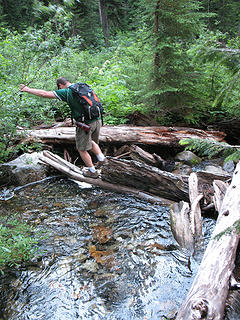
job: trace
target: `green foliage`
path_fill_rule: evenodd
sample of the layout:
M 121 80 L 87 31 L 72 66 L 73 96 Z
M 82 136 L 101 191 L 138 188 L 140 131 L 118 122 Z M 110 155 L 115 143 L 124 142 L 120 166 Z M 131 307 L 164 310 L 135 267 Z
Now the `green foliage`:
M 144 76 L 144 70 L 147 63 L 138 52 L 142 45 L 140 36 L 136 45 L 132 38 L 122 34 L 113 42 L 111 49 L 100 52 L 79 51 L 79 37 L 72 38 L 65 42 L 66 46 L 61 46 L 61 37 L 52 33 L 48 25 L 44 25 L 42 29 L 36 30 L 31 28 L 20 34 L 4 29 L 3 35 L 0 39 L 0 58 L 1 62 L 0 69 L 1 98 L 2 106 L 0 110 L 0 153 L 2 162 L 26 149 L 24 145 L 18 148 L 14 148 L 17 126 L 28 129 L 42 122 L 50 122 L 54 120 L 55 115 L 62 117 L 70 116 L 70 111 L 68 106 L 56 100 L 49 100 L 19 92 L 19 84 L 24 83 L 30 86 L 52 91 L 56 89 L 55 79 L 63 75 L 69 78 L 72 82 L 83 81 L 92 85 L 103 103 L 106 111 L 105 123 L 113 124 L 126 123 L 128 114 L 142 108 L 141 100 L 137 103 L 137 92 L 141 87 L 140 78 Z
M 36 246 L 37 242 L 33 235 L 33 229 L 28 225 L 17 218 L 1 217 L 0 222 L 0 272 L 3 272 L 6 266 L 17 266 L 23 262 L 28 260 L 33 257 L 37 250 Z
M 193 89 L 194 100 L 192 104 L 192 110 L 190 117 L 192 124 L 196 119 L 198 123 L 214 123 L 214 121 L 225 118 L 229 118 L 239 116 L 239 81 L 236 81 L 237 75 L 237 64 L 234 62 L 235 58 L 231 57 L 231 50 L 236 53 L 235 48 L 239 46 L 239 41 L 234 38 L 234 46 L 232 40 L 226 38 L 226 35 L 219 32 L 211 32 L 207 31 L 202 33 L 198 39 L 189 48 L 187 53 L 195 72 L 191 75 L 195 78 L 195 85 Z M 226 48 L 226 53 L 219 48 L 225 46 L 224 42 L 228 42 L 228 48 Z M 236 75 L 235 81 L 232 80 L 234 72 Z
M 179 141 L 180 145 L 185 146 L 185 150 L 190 150 L 197 153 L 200 156 L 210 158 L 208 159 L 219 157 L 224 157 L 226 162 L 230 160 L 236 162 L 240 160 L 240 146 L 232 146 L 226 143 L 213 141 L 204 139 L 194 138 L 192 139 L 188 138 L 190 139 L 184 139 Z
M 48 40 L 45 30 L 29 30 L 22 34 L 12 33 L 4 29 L 5 37 L 0 38 L 0 58 L 1 62 L 0 67 L 0 79 L 1 91 L 0 96 L 1 100 L 0 117 L 0 151 L 1 161 L 3 161 L 12 154 L 16 154 L 18 150 L 14 149 L 14 139 L 17 127 L 29 128 L 33 125 L 47 119 L 53 119 L 54 113 L 52 100 L 45 103 L 34 97 L 27 99 L 25 95 L 19 93 L 19 83 L 30 83 L 37 79 L 42 79 L 43 82 L 48 77 L 53 75 L 49 71 L 49 66 L 51 55 L 55 55 L 56 51 L 60 48 L 59 43 L 54 35 L 48 32 Z

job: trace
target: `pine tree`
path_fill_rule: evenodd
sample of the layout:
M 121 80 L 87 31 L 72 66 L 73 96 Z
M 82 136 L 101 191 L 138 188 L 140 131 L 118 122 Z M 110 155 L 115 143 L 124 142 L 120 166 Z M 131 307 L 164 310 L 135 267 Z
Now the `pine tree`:
M 200 19 L 204 16 L 199 12 L 199 1 L 181 0 L 157 0 L 153 1 L 147 0 L 147 14 L 144 22 L 149 25 L 151 32 L 149 36 L 152 42 L 153 50 L 153 66 L 151 78 L 152 80 L 151 85 L 152 85 L 150 94 L 152 101 L 153 110 L 160 114 L 173 113 L 176 119 L 180 113 L 186 114 L 191 109 L 191 105 L 193 98 L 192 94 L 194 85 L 193 71 L 188 60 L 186 53 L 189 44 L 201 31 L 202 24 Z

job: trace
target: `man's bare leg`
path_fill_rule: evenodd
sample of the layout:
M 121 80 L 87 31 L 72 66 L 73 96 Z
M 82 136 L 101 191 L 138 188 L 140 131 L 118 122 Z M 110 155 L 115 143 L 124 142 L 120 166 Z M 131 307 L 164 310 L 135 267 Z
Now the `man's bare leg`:
M 92 167 L 94 166 L 90 155 L 88 152 L 89 151 L 78 150 L 81 157 L 83 161 L 87 167 Z
M 92 149 L 91 149 L 94 154 L 95 154 L 99 161 L 104 161 L 104 157 L 105 158 L 98 144 L 93 141 L 92 142 Z

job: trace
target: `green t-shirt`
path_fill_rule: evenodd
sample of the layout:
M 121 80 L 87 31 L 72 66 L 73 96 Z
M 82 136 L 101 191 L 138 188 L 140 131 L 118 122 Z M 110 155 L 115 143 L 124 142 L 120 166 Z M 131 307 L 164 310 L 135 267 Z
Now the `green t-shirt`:
M 68 104 L 70 108 L 72 113 L 72 117 L 76 120 L 81 121 L 83 112 L 83 109 L 78 97 L 77 96 L 73 94 L 72 90 L 69 88 L 64 88 L 66 89 L 61 89 L 54 91 L 53 92 L 58 99 L 67 103 Z M 90 123 L 96 120 L 96 119 L 92 120 L 88 120 L 84 121 L 87 123 Z

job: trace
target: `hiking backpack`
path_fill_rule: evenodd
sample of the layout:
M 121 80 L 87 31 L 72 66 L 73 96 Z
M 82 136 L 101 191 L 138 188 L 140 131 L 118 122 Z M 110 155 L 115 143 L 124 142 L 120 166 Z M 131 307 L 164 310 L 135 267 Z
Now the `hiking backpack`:
M 71 89 L 74 94 L 78 95 L 81 104 L 83 108 L 83 113 L 82 117 L 83 117 L 82 121 L 88 120 L 92 120 L 102 116 L 104 109 L 98 98 L 90 86 L 85 83 L 76 83 L 69 86 L 70 90 Z

